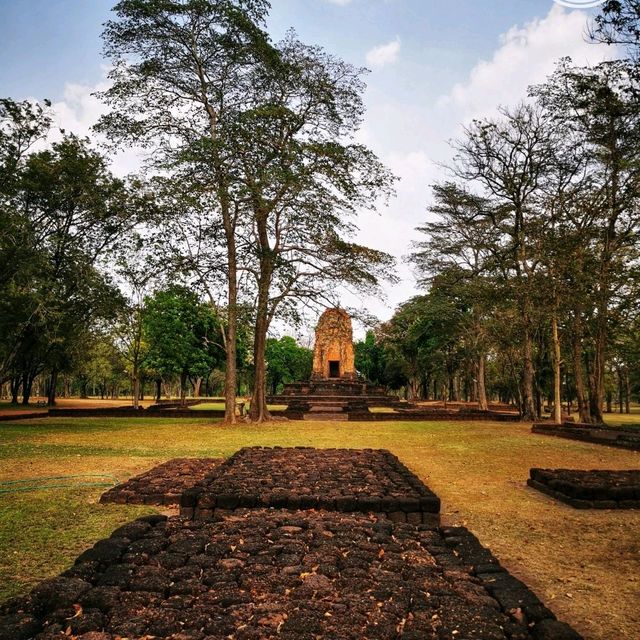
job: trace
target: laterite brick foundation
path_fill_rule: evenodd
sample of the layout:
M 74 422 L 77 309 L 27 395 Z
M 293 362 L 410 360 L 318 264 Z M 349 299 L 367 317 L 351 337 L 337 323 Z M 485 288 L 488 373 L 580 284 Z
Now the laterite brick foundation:
M 256 448 L 242 449 L 219 467 L 217 474 L 183 493 L 181 500 L 181 515 L 199 520 L 206 520 L 226 516 L 241 508 L 322 509 L 328 511 L 372 513 L 387 517 L 392 521 L 428 525 L 434 527 L 439 525 L 440 500 L 424 483 L 401 463 L 396 456 L 385 450 L 314 449 L 310 448 Z
M 605 470 L 593 470 L 589 471 L 560 469 L 546 469 L 532 468 L 530 472 L 530 477 L 527 482 L 528 485 L 575 508 L 584 509 L 640 509 L 640 470 L 619 471 Z

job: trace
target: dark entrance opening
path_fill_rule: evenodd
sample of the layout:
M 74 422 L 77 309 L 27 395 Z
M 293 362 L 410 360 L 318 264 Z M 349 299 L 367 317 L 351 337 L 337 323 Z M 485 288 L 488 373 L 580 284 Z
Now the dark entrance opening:
M 339 378 L 340 376 L 340 362 L 338 361 L 329 361 L 329 377 L 332 378 Z

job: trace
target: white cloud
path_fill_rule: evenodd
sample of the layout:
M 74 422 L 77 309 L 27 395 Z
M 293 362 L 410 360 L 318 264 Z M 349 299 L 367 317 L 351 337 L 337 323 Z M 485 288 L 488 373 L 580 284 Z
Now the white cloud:
M 363 139 L 401 179 L 397 186 L 397 197 L 377 218 L 362 216 L 359 221 L 361 229 L 359 241 L 388 251 L 399 259 L 408 253 L 411 240 L 418 239 L 415 229 L 429 217 L 430 186 L 436 181 L 448 177 L 435 162 L 447 164 L 453 154 L 446 141 L 459 135 L 459 126 L 471 118 L 493 115 L 499 105 L 513 105 L 526 97 L 528 85 L 542 82 L 554 70 L 555 62 L 563 56 L 571 56 L 576 64 L 596 63 L 613 55 L 613 49 L 585 42 L 585 12 L 569 12 L 555 5 L 544 18 L 514 26 L 502 35 L 492 55 L 486 60 L 479 60 L 470 70 L 466 80 L 454 86 L 438 100 L 427 102 L 400 100 L 387 93 L 369 105 Z M 416 294 L 415 280 L 409 266 L 400 262 L 397 270 L 402 282 L 388 290 L 388 305 L 377 299 L 366 300 L 365 306 L 382 318 L 388 318 L 394 306 Z
M 353 0 L 327 0 L 329 3 L 342 6 L 349 4 Z
M 98 91 L 103 91 L 108 87 L 108 83 L 105 79 L 93 86 L 70 83 L 64 84 L 63 99 L 52 104 L 53 128 L 48 138 L 49 141 L 56 141 L 62 138 L 62 131 L 101 142 L 102 140 L 91 131 L 92 126 L 96 123 L 101 115 L 107 112 L 107 107 L 93 94 Z M 137 172 L 141 169 L 143 154 L 142 149 L 128 149 L 115 154 L 108 154 L 111 169 L 115 175 L 122 177 Z
M 589 43 L 585 38 L 586 24 L 586 13 L 579 11 L 568 11 L 555 4 L 545 18 L 534 20 L 522 26 L 514 26 L 501 36 L 500 45 L 490 60 L 481 60 L 474 66 L 465 82 L 455 85 L 449 93 L 440 99 L 438 105 L 448 111 L 454 110 L 462 120 L 489 115 L 500 105 L 512 105 L 525 98 L 528 86 L 542 82 L 553 72 L 556 60 L 569 55 L 577 65 L 597 63 L 613 55 L 614 51 L 611 47 Z
M 366 61 L 369 66 L 377 68 L 393 63 L 397 60 L 401 44 L 400 38 L 399 37 L 390 42 L 373 48 L 366 53 Z

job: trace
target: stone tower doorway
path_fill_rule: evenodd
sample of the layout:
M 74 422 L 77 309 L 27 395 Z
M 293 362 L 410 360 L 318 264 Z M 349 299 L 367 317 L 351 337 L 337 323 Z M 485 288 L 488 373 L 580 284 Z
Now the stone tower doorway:
M 339 378 L 340 376 L 340 362 L 336 360 L 330 360 L 329 363 L 329 378 Z

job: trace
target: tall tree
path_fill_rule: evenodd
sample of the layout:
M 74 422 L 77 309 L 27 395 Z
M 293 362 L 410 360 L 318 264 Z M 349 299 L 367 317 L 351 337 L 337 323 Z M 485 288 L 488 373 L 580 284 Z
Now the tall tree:
M 500 243 L 494 246 L 493 257 L 501 262 L 501 269 L 512 285 L 513 294 L 519 309 L 522 332 L 523 372 L 523 387 L 522 412 L 524 419 L 534 419 L 537 413 L 534 398 L 534 338 L 535 276 L 539 263 L 535 245 L 530 243 L 530 227 L 539 223 L 536 203 L 551 160 L 551 132 L 541 111 L 534 106 L 522 104 L 514 110 L 502 110 L 502 119 L 476 121 L 466 129 L 464 137 L 456 143 L 457 154 L 452 169 L 458 178 L 475 184 L 491 201 L 491 206 L 485 213 L 493 228 L 501 237 Z
M 235 194 L 237 187 L 235 171 L 237 150 L 233 125 L 239 114 L 255 105 L 248 103 L 253 95 L 247 71 L 255 64 L 268 64 L 274 54 L 262 26 L 269 4 L 263 0 L 123 0 L 115 6 L 116 19 L 107 22 L 104 33 L 105 52 L 115 65 L 110 73 L 111 87 L 100 95 L 111 109 L 97 127 L 117 143 L 142 145 L 153 150 L 148 167 L 190 178 L 199 195 L 219 217 L 225 238 L 227 290 L 225 347 L 226 351 L 225 420 L 235 423 L 237 314 L 238 291 L 237 230 L 239 211 Z
M 356 212 L 374 209 L 378 196 L 389 196 L 394 179 L 369 148 L 351 141 L 360 124 L 363 112 L 361 71 L 317 48 L 304 45 L 291 33 L 277 46 L 278 65 L 255 67 L 252 82 L 257 106 L 238 119 L 235 137 L 239 147 L 239 174 L 248 213 L 247 253 L 255 257 L 255 265 L 247 266 L 256 279 L 256 313 L 254 337 L 254 386 L 250 415 L 255 422 L 268 418 L 265 396 L 265 350 L 268 329 L 275 316 L 294 310 L 297 302 L 320 302 L 337 299 L 332 293 L 339 286 L 349 286 L 370 291 L 376 288 L 382 275 L 391 273 L 392 258 L 387 254 L 355 244 L 350 239 L 354 232 L 353 217 Z
M 589 290 L 593 313 L 589 308 L 576 310 L 575 335 L 579 341 L 586 321 L 592 326 L 592 357 L 588 358 L 589 414 L 583 417 L 602 423 L 612 303 L 619 289 L 626 282 L 628 270 L 635 262 L 637 251 L 635 239 L 640 221 L 640 170 L 637 150 L 640 143 L 640 93 L 631 68 L 624 61 L 606 62 L 591 68 L 576 68 L 567 60 L 560 63 L 554 76 L 533 92 L 553 119 L 561 123 L 565 136 L 578 141 L 584 162 L 577 162 L 587 177 L 580 182 L 580 215 L 569 219 L 580 231 L 579 260 L 590 262 L 588 270 L 579 276 Z

